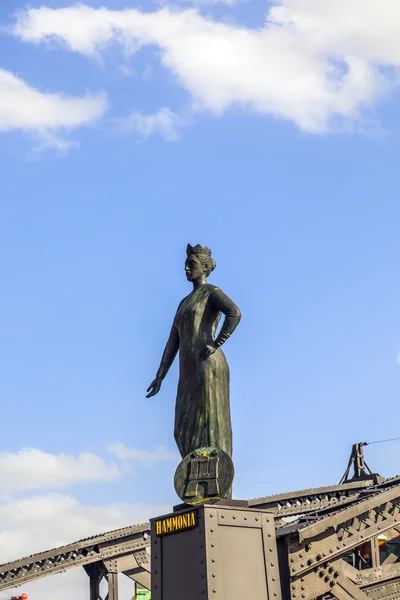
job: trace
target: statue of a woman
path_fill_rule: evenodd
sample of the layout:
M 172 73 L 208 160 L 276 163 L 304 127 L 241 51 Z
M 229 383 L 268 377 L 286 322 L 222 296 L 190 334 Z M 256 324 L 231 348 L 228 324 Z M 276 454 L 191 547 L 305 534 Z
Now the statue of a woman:
M 147 390 L 148 398 L 158 393 L 162 383 L 179 349 L 180 372 L 176 403 L 174 436 L 182 458 L 196 449 L 206 447 L 218 447 L 232 457 L 232 436 L 229 394 L 229 369 L 225 356 L 220 348 L 235 330 L 241 317 L 238 307 L 217 287 L 207 283 L 207 276 L 216 268 L 216 262 L 211 256 L 211 251 L 206 247 L 188 245 L 185 266 L 186 277 L 193 285 L 193 291 L 183 299 L 178 308 L 156 377 Z M 222 312 L 225 316 L 221 330 L 215 340 L 215 334 Z

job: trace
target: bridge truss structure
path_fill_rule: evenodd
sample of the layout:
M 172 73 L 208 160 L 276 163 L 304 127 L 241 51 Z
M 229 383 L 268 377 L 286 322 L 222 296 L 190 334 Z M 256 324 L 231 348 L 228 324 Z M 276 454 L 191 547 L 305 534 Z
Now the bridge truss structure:
M 400 600 L 400 545 L 398 555 L 394 552 L 383 558 L 379 543 L 389 531 L 400 533 L 400 476 L 386 479 L 370 472 L 363 461 L 361 444 L 353 446 L 354 475 L 349 479 L 349 468 L 339 485 L 309 489 L 249 500 L 242 503 L 248 510 L 273 512 L 275 537 L 278 562 L 269 567 L 272 581 L 279 578 L 281 599 L 276 597 L 269 600 Z M 89 599 L 93 600 L 118 600 L 118 574 L 123 573 L 142 587 L 151 589 L 151 564 L 149 552 L 151 529 L 147 523 L 113 531 L 15 561 L 0 566 L 0 591 L 27 584 L 32 581 L 76 567 L 83 567 L 89 578 Z M 104 577 L 108 582 L 108 592 L 105 599 L 100 596 L 100 582 Z

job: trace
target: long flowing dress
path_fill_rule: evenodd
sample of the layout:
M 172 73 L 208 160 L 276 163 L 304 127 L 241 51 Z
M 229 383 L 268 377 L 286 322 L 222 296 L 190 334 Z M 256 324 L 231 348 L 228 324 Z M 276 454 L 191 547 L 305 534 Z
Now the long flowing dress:
M 197 448 L 214 446 L 223 450 L 232 457 L 232 435 L 229 393 L 229 369 L 225 356 L 220 347 L 233 332 L 240 320 L 240 312 L 237 306 L 216 286 L 209 284 L 203 284 L 191 292 L 179 305 L 157 375 L 164 378 L 178 351 L 180 370 L 176 403 L 174 436 L 182 458 Z M 215 353 L 204 360 L 199 357 L 205 345 L 215 344 L 218 348 Z M 219 336 L 214 340 L 221 313 L 226 315 Z

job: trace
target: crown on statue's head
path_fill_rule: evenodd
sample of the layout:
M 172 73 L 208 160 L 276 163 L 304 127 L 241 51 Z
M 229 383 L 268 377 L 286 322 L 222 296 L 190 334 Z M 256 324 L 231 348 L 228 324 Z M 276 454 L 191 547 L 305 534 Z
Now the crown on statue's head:
M 203 254 L 207 255 L 211 257 L 211 251 L 207 246 L 203 247 L 199 244 L 193 247 L 193 246 L 189 244 L 188 243 L 186 251 L 188 257 L 192 254 Z

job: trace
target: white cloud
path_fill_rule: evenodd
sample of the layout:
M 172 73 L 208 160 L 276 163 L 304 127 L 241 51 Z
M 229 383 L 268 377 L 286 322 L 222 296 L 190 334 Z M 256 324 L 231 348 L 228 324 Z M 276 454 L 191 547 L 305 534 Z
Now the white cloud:
M 219 4 L 225 5 L 229 7 L 231 7 L 239 3 L 245 2 L 248 0 L 180 0 L 178 1 L 182 4 L 189 4 L 195 7 L 202 7 L 206 5 Z
M 151 451 L 140 449 L 130 448 L 120 442 L 115 442 L 117 443 L 107 445 L 107 451 L 121 460 L 134 460 L 141 464 L 147 465 L 155 462 L 176 460 L 178 456 L 177 452 L 170 450 L 164 446 L 157 446 L 155 451 Z
M 150 63 L 146 62 L 142 77 L 142 80 L 146 82 L 150 80 L 152 78 L 153 74 L 153 69 Z
M 218 115 L 235 105 L 245 106 L 258 113 L 291 120 L 305 131 L 318 133 L 339 127 L 359 127 L 364 111 L 369 109 L 397 83 L 397 70 L 400 65 L 400 6 L 397 0 L 339 0 L 330 3 L 319 0 L 277 0 L 269 10 L 265 27 L 252 29 L 216 21 L 201 15 L 194 10 L 162 9 L 148 14 L 134 9 L 118 11 L 93 8 L 83 5 L 60 9 L 38 8 L 19 13 L 13 33 L 28 42 L 61 42 L 68 49 L 90 57 L 98 56 L 110 42 L 122 45 L 125 54 L 133 54 L 144 45 L 156 45 L 160 48 L 162 65 L 173 73 L 177 81 L 191 96 L 194 110 L 205 110 Z M 135 116 L 133 120 L 135 125 L 144 129 L 154 127 L 148 119 L 144 121 Z
M 126 64 L 121 64 L 118 68 L 119 71 L 123 77 L 131 77 L 136 74 L 133 68 Z
M 116 503 L 105 506 L 97 506 L 82 504 L 73 496 L 55 493 L 51 493 L 0 503 L 0 563 L 61 546 L 84 538 L 111 530 L 145 522 L 151 517 L 169 511 L 171 507 L 163 506 L 153 507 L 140 504 Z
M 106 506 L 93 506 L 80 503 L 77 499 L 71 496 L 52 493 L 0 504 L 0 563 L 6 562 L 73 542 L 84 538 L 111 530 L 148 521 L 149 518 L 170 512 L 171 506 L 148 506 L 140 504 L 116 503 Z M 85 600 L 88 596 L 88 579 L 82 568 L 59 575 L 55 575 L 23 586 L 14 592 L 19 594 L 24 593 L 41 600 L 72 600 Z M 133 597 L 133 584 L 127 577 L 121 577 L 121 597 Z M 12 594 L 14 589 L 6 593 Z
M 15 453 L 5 452 L 0 452 L 0 494 L 11 494 L 23 490 L 34 490 L 48 488 L 61 488 L 71 484 L 86 482 L 105 481 L 114 481 L 121 476 L 120 468 L 112 463 L 108 463 L 98 456 L 88 453 L 83 453 L 76 457 L 63 454 L 58 455 L 46 453 L 38 449 L 32 449 L 26 448 Z
M 172 142 L 179 140 L 179 129 L 185 125 L 185 121 L 176 114 L 172 112 L 169 108 L 165 107 L 154 114 L 144 115 L 138 112 L 133 112 L 126 118 L 118 120 L 119 131 L 128 133 L 133 132 L 139 134 L 143 140 L 156 133 L 160 134 L 166 141 Z
M 114 502 L 108 505 L 95 506 L 83 503 L 73 496 L 52 491 L 27 497 L 8 499 L 10 495 L 26 490 L 46 488 L 54 489 L 81 482 L 113 482 L 125 472 L 120 467 L 94 454 L 82 453 L 76 456 L 50 454 L 37 449 L 24 449 L 15 453 L 0 452 L 0 564 L 36 553 L 51 549 L 112 530 L 148 521 L 152 517 L 170 512 L 171 507 L 166 505 L 152 506 L 139 503 Z M 56 575 L 30 583 L 7 593 L 16 595 L 23 593 L 45 600 L 83 600 L 88 597 L 88 579 L 82 568 L 64 574 Z M 176 454 L 161 446 L 153 452 L 129 448 L 120 443 L 109 445 L 109 452 L 126 461 L 134 461 L 143 465 L 176 458 Z M 122 575 L 120 579 L 121 597 L 133 597 L 133 582 Z
M 66 132 L 81 126 L 92 124 L 103 115 L 107 107 L 107 101 L 105 95 L 88 95 L 82 98 L 42 92 L 32 87 L 12 73 L 0 69 L 0 132 L 19 130 L 32 134 L 37 141 L 40 148 L 52 146 L 60 150 L 66 150 L 71 146 L 71 142 L 60 137 L 61 132 Z

